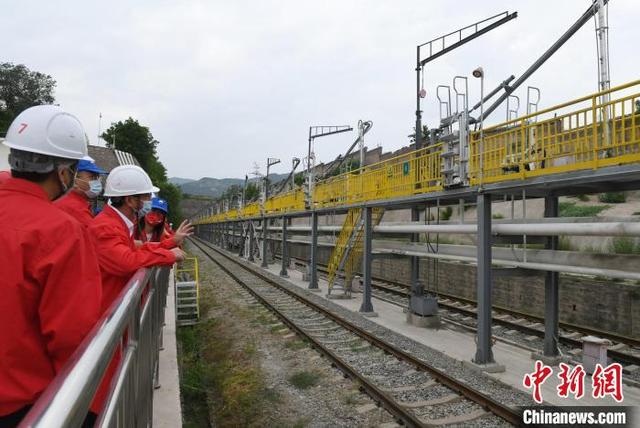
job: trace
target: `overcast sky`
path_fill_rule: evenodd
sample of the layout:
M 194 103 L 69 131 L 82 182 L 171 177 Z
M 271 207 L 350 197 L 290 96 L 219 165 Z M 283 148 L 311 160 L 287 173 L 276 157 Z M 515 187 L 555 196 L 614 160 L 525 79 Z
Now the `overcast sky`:
M 429 94 L 424 102 L 424 122 L 430 125 L 437 122 L 436 84 L 450 84 L 454 75 L 468 75 L 480 64 L 486 72 L 486 88 L 492 88 L 511 74 L 518 76 L 586 10 L 590 0 L 534 1 L 481 0 L 471 1 L 301 1 L 187 1 L 45 1 L 25 0 L 3 3 L 3 34 L 0 43 L 3 61 L 26 64 L 30 69 L 50 74 L 57 80 L 56 100 L 65 108 L 81 117 L 92 144 L 96 144 L 100 111 L 103 131 L 112 122 L 132 116 L 148 127 L 160 142 L 159 154 L 170 175 L 189 178 L 212 177 L 243 177 L 257 161 L 263 170 L 267 156 L 283 159 L 272 171 L 285 172 L 293 156 L 305 157 L 309 125 L 356 125 L 360 118 L 374 123 L 365 144 L 391 150 L 407 145 L 415 118 L 415 45 L 500 12 L 518 10 L 518 18 L 426 66 L 425 86 Z M 526 83 L 542 88 L 542 108 L 597 91 L 595 26 L 591 20 Z M 640 67 L 637 45 L 640 40 L 640 3 L 636 0 L 612 0 L 609 10 L 612 85 L 638 79 Z M 356 137 L 354 133 L 316 140 L 317 159 L 327 162 L 346 149 Z M 471 101 L 478 100 L 479 81 L 469 78 Z M 503 107 L 492 116 L 492 122 L 504 119 Z M 516 93 L 526 99 L 524 84 Z

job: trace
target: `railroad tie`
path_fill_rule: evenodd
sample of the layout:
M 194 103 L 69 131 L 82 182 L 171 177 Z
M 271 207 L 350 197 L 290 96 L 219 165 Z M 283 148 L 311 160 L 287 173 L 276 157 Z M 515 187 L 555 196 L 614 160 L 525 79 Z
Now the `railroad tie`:
M 488 412 L 482 409 L 480 409 L 472 412 L 460 415 L 454 416 L 449 416 L 444 418 L 436 419 L 425 419 L 421 418 L 421 421 L 430 426 L 440 426 L 444 425 L 466 423 L 484 416 L 488 414 Z
M 448 394 L 442 397 L 437 398 L 429 400 L 424 400 L 407 402 L 401 401 L 400 400 L 399 404 L 407 408 L 416 408 L 437 405 L 448 403 L 460 400 L 463 398 L 460 395 L 451 393 L 453 394 Z

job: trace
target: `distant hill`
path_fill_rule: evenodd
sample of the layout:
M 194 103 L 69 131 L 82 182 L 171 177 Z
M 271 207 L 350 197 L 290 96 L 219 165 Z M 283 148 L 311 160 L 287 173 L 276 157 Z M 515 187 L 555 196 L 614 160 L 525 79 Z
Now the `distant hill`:
M 182 186 L 184 184 L 192 182 L 197 180 L 183 178 L 177 177 L 172 177 L 168 179 L 168 182 L 178 186 Z
M 214 198 L 219 196 L 228 188 L 233 185 L 243 186 L 244 179 L 236 178 L 226 178 L 220 179 L 208 177 L 204 177 L 198 180 L 185 179 L 177 177 L 173 177 L 168 180 L 182 189 L 183 194 L 207 196 Z M 272 182 L 277 182 L 286 178 L 288 174 L 270 174 L 270 178 Z M 249 180 L 255 182 L 255 178 Z

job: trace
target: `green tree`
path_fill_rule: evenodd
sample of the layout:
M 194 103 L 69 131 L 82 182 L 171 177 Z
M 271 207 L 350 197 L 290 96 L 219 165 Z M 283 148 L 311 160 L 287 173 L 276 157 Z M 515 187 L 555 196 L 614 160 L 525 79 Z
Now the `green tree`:
M 29 107 L 44 104 L 51 104 L 55 101 L 54 92 L 56 84 L 55 80 L 49 75 L 35 71 L 29 70 L 26 66 L 21 64 L 15 65 L 11 63 L 0 63 L 0 133 L 4 134 L 13 120 L 20 112 Z
M 174 230 L 182 220 L 182 214 L 180 204 L 182 199 L 182 195 L 181 191 L 178 187 L 171 183 L 165 181 L 163 182 L 156 182 L 158 187 L 160 188 L 159 196 L 167 200 L 169 207 L 168 219 L 170 223 L 173 223 Z
M 167 200 L 169 207 L 168 219 L 176 228 L 182 218 L 180 204 L 183 195 L 178 187 L 168 182 L 166 169 L 158 158 L 156 149 L 159 143 L 153 136 L 148 127 L 142 125 L 136 120 L 130 117 L 124 121 L 114 122 L 101 136 L 107 143 L 107 147 L 124 151 L 131 153 L 138 161 L 140 165 L 148 174 L 154 184 L 160 188 L 159 196 Z
M 153 164 L 157 157 L 156 148 L 159 142 L 155 140 L 148 127 L 142 125 L 135 119 L 130 117 L 123 122 L 121 121 L 113 123 L 101 136 L 106 142 L 107 147 L 128 152 L 135 156 L 142 168 L 149 173 L 160 174 L 160 177 L 155 177 L 156 179 L 161 178 L 162 174 L 166 174 L 166 170 L 159 171 L 158 166 Z
M 427 125 L 423 123 L 422 128 L 423 128 L 422 137 L 423 144 L 428 139 L 429 135 L 429 129 Z M 412 133 L 409 135 L 409 139 L 411 143 L 415 143 L 416 130 L 415 125 L 412 129 Z
M 260 191 L 259 187 L 256 183 L 250 182 L 247 185 L 245 192 L 245 198 L 247 202 L 251 201 L 258 198 L 260 193 Z

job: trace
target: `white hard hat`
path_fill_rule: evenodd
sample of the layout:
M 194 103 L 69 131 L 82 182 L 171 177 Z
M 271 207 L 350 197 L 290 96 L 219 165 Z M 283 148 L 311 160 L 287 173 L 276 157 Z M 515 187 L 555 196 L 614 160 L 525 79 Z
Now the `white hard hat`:
M 67 159 L 81 159 L 87 155 L 87 136 L 81 123 L 76 117 L 66 112 L 58 106 L 52 105 L 39 105 L 24 110 L 14 119 L 7 132 L 4 144 L 12 149 Z
M 134 165 L 123 165 L 115 168 L 110 172 L 106 180 L 104 196 L 109 197 L 118 197 L 152 193 L 160 191 L 152 184 L 151 180 L 145 171 L 141 167 Z

